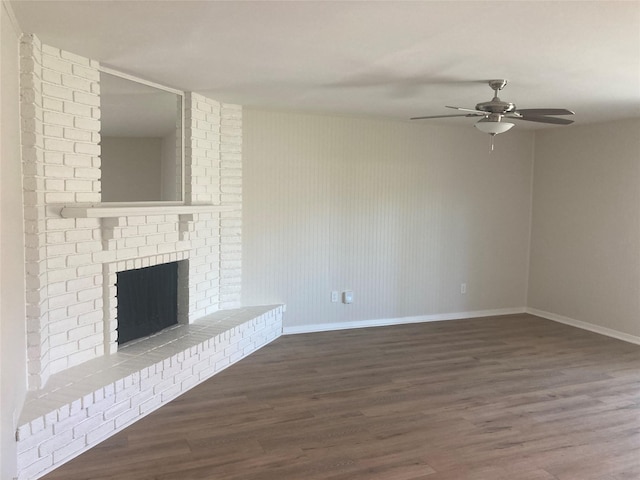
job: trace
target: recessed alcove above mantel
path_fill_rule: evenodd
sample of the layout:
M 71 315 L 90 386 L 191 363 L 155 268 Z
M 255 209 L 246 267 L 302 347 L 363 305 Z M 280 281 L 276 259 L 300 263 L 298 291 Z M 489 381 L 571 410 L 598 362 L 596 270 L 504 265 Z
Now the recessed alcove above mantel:
M 147 215 L 186 215 L 202 213 L 210 213 L 227 212 L 239 209 L 235 206 L 217 205 L 144 205 L 138 204 L 120 205 L 106 204 L 102 205 L 84 206 L 64 206 L 59 214 L 64 218 L 106 218 Z

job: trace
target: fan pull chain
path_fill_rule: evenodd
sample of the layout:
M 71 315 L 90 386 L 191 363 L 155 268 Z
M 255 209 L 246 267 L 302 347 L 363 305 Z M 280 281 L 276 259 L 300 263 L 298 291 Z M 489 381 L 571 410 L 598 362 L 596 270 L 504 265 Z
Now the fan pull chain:
M 494 135 L 490 135 L 491 139 L 491 150 L 493 153 L 494 149 L 494 143 L 495 133 Z

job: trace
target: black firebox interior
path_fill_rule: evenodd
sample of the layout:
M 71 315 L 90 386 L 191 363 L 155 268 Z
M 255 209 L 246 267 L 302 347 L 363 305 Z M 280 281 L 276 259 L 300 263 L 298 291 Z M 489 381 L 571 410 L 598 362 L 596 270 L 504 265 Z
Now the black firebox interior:
M 117 300 L 118 344 L 121 345 L 132 340 L 150 335 L 177 323 L 178 262 L 174 262 L 145 268 L 117 272 Z

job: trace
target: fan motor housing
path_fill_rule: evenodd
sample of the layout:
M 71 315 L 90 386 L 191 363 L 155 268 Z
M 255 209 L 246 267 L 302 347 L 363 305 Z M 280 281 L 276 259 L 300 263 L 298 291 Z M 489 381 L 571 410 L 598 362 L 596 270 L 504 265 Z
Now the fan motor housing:
M 516 108 L 515 104 L 508 102 L 501 101 L 499 98 L 496 97 L 490 101 L 486 102 L 478 103 L 475 108 L 480 111 L 491 113 L 505 114 L 514 112 Z

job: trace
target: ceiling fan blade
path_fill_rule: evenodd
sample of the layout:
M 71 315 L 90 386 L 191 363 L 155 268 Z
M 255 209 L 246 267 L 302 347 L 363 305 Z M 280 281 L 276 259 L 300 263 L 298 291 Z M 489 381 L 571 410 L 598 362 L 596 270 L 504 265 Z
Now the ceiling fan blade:
M 534 109 L 517 109 L 516 112 L 523 115 L 531 115 L 535 116 L 548 115 L 574 115 L 575 113 L 571 110 L 556 108 L 536 108 Z
M 483 116 L 489 114 L 486 112 L 480 111 L 480 110 L 464 108 L 460 107 L 450 106 L 446 106 L 446 108 L 456 109 L 457 110 L 462 111 L 471 112 L 479 114 L 482 114 Z
M 574 123 L 574 121 L 562 118 L 558 118 L 541 116 L 511 116 L 507 115 L 506 117 L 511 119 L 522 120 L 541 123 L 553 124 L 564 125 L 568 125 Z
M 443 115 L 429 116 L 413 117 L 409 119 L 411 120 L 432 119 L 436 118 L 440 118 L 461 117 L 475 117 L 484 116 L 484 113 L 483 115 L 477 114 L 456 114 L 454 115 Z

